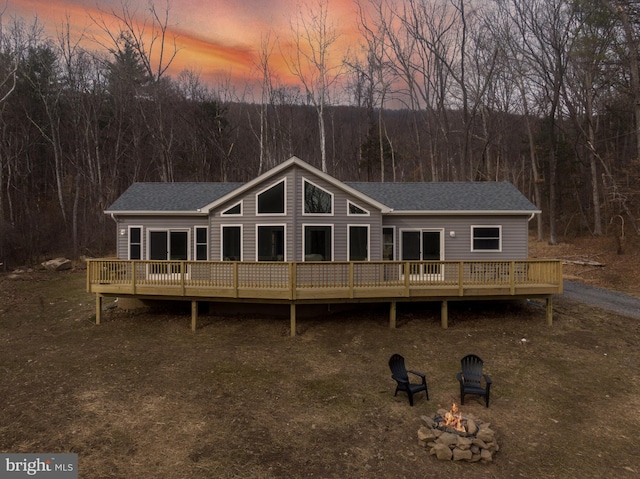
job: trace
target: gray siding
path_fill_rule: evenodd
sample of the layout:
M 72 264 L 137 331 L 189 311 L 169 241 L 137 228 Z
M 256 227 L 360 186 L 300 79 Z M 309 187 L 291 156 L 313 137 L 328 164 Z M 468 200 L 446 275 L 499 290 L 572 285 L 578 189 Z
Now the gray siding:
M 142 226 L 142 259 L 148 259 L 148 231 L 152 229 L 165 230 L 189 230 L 189 259 L 195 259 L 195 227 L 208 227 L 208 218 L 204 216 L 200 217 L 192 216 L 185 217 L 167 216 L 133 216 L 129 217 L 117 217 L 116 241 L 117 257 L 121 259 L 128 259 L 129 226 Z M 123 235 L 120 234 L 121 230 L 125 232 Z M 211 236 L 208 241 L 211 242 Z
M 505 260 L 526 259 L 528 255 L 528 222 L 529 216 L 462 216 L 435 216 L 425 217 L 412 215 L 402 216 L 385 216 L 383 227 L 395 226 L 395 248 L 396 258 L 400 259 L 400 232 L 404 229 L 444 229 L 444 260 Z M 502 226 L 502 251 L 498 252 L 491 251 L 473 252 L 472 248 L 471 227 L 482 226 Z M 455 237 L 450 236 L 450 232 L 455 232 Z
M 195 259 L 195 226 L 208 226 L 209 260 L 221 260 L 221 248 L 222 226 L 242 226 L 243 261 L 256 261 L 257 225 L 284 225 L 286 237 L 285 261 L 302 261 L 304 257 L 304 225 L 333 225 L 333 261 L 343 261 L 348 259 L 348 225 L 369 225 L 369 258 L 374 261 L 382 258 L 382 227 L 394 227 L 394 259 L 400 259 L 400 233 L 407 229 L 429 229 L 442 230 L 443 256 L 445 260 L 499 260 L 526 259 L 528 255 L 528 214 L 518 215 L 434 215 L 428 216 L 391 214 L 383 217 L 381 211 L 371 204 L 306 169 L 293 165 L 276 175 L 211 210 L 209 217 L 160 215 L 156 216 L 142 215 L 122 216 L 117 218 L 117 256 L 123 259 L 128 259 L 128 226 L 142 226 L 142 258 L 148 258 L 148 231 L 152 229 L 189 230 L 189 259 Z M 286 178 L 286 215 L 256 215 L 256 195 L 277 183 Z M 333 194 L 333 215 L 303 215 L 304 180 L 308 180 L 317 186 Z M 502 226 L 501 251 L 472 251 L 471 225 Z M 222 216 L 222 212 L 242 201 L 242 216 Z M 369 215 L 348 215 L 348 201 L 368 211 Z
M 221 225 L 242 225 L 244 261 L 254 261 L 256 257 L 257 224 L 284 224 L 286 237 L 286 261 L 303 261 L 304 225 L 333 225 L 333 259 L 337 261 L 347 260 L 348 254 L 347 235 L 348 225 L 369 225 L 370 242 L 369 253 L 371 259 L 379 259 L 381 255 L 382 218 L 381 213 L 370 205 L 345 193 L 345 192 L 320 178 L 296 167 L 289 169 L 283 174 L 247 191 L 242 195 L 216 208 L 211 217 L 211 259 L 218 260 L 221 256 L 220 244 L 221 234 Z M 261 191 L 279 182 L 282 178 L 286 178 L 286 216 L 270 215 L 256 215 L 256 194 Z M 334 195 L 333 215 L 303 215 L 303 183 L 305 179 Z M 220 214 L 238 202 L 243 201 L 243 216 L 224 216 Z M 369 211 L 370 216 L 356 215 L 348 216 L 348 200 Z

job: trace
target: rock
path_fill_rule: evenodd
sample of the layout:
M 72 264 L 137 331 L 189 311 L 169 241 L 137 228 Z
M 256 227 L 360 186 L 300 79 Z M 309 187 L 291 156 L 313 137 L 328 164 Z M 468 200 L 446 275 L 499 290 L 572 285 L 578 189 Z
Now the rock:
M 493 458 L 493 456 L 491 452 L 489 450 L 483 449 L 480 454 L 482 462 L 491 462 Z
M 458 448 L 462 450 L 469 450 L 472 444 L 472 440 L 468 438 L 462 437 L 458 437 L 456 445 L 456 448 Z
M 477 446 L 481 449 L 486 449 L 487 447 L 486 443 L 483 441 L 477 438 L 474 438 L 472 441 L 473 444 Z
M 478 431 L 478 427 L 473 419 L 467 418 L 466 426 L 468 434 L 473 435 Z
M 427 442 L 434 441 L 437 437 L 433 434 L 433 430 L 425 426 L 422 426 L 418 431 L 418 438 L 421 443 L 425 443 L 426 444 Z
M 56 258 L 42 263 L 42 266 L 46 269 L 50 271 L 58 271 L 69 270 L 72 268 L 72 264 L 69 259 L 60 257 L 61 258 Z
M 435 422 L 432 417 L 426 416 L 421 416 L 421 420 L 423 425 L 429 428 L 433 428 L 435 426 Z
M 483 428 L 481 427 L 477 434 L 476 438 L 482 441 L 487 442 L 492 442 L 495 434 L 493 430 L 487 428 Z
M 453 454 L 451 450 L 447 445 L 443 444 L 438 444 L 431 450 L 431 454 L 435 455 L 439 460 L 451 460 Z
M 439 444 L 442 444 L 448 446 L 446 447 L 457 444 L 458 438 L 459 436 L 456 435 L 452 433 L 449 433 L 445 432 L 435 441 Z
M 453 450 L 452 457 L 454 461 L 458 461 L 462 460 L 471 461 L 471 460 L 473 456 L 472 452 L 469 450 L 461 450 L 461 449 L 457 447 Z

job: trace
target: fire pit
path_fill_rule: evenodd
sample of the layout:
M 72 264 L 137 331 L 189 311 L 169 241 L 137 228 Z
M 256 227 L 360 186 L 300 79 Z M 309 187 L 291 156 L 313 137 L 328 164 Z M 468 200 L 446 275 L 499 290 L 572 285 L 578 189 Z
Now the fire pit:
M 471 416 L 462 416 L 457 406 L 454 402 L 450 411 L 440 409 L 433 417 L 421 416 L 422 425 L 418 431 L 418 439 L 420 445 L 430 450 L 430 454 L 435 456 L 440 460 L 451 460 L 473 462 L 491 462 L 495 453 L 499 450 L 495 432 L 490 427 L 490 423 L 485 423 Z

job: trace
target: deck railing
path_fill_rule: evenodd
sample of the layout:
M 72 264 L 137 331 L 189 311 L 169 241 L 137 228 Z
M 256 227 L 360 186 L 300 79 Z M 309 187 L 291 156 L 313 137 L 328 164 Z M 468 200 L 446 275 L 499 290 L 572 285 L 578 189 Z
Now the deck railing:
M 458 296 L 487 296 L 503 294 L 517 295 L 540 291 L 540 295 L 562 292 L 562 266 L 559 260 L 479 261 L 377 261 L 355 262 L 243 262 L 195 261 L 133 261 L 110 259 L 98 259 L 88 261 L 87 278 L 87 291 L 108 294 L 242 298 L 294 300 L 298 299 L 335 298 L 425 296 L 451 295 Z

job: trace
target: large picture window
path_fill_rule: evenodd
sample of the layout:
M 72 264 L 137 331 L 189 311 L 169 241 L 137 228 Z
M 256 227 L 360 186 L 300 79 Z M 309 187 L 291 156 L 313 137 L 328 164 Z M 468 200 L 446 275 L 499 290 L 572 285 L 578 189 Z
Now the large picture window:
M 501 226 L 472 226 L 472 251 L 501 251 Z
M 307 180 L 303 180 L 304 188 L 304 214 L 309 215 L 331 215 L 333 212 L 333 195 L 327 191 L 314 184 Z
M 266 225 L 257 227 L 257 249 L 258 261 L 285 261 L 285 249 L 284 240 L 285 236 L 284 231 L 285 229 L 283 225 Z
M 369 260 L 369 229 L 368 225 L 357 225 L 355 226 L 349 226 L 349 261 L 365 261 Z
M 283 180 L 278 183 L 263 191 L 257 194 L 257 213 L 263 215 L 285 214 L 285 180 Z
M 222 226 L 222 250 L 221 252 L 223 261 L 242 261 L 242 240 L 241 242 L 242 234 L 241 226 Z
M 304 228 L 304 257 L 305 261 L 332 261 L 332 227 L 328 225 L 306 225 Z

